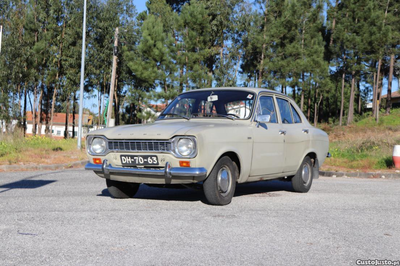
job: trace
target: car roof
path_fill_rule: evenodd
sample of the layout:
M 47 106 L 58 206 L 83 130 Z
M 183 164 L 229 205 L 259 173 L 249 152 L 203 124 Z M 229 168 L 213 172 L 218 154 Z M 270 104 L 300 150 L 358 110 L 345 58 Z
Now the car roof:
M 284 96 L 288 96 L 284 94 L 277 91 L 272 90 L 263 88 L 244 87 L 215 87 L 213 88 L 206 88 L 196 89 L 184 92 L 182 93 L 188 93 L 198 91 L 208 91 L 213 90 L 211 91 L 226 90 L 232 90 L 245 91 L 252 92 L 257 94 L 261 92 L 266 92 L 278 94 Z

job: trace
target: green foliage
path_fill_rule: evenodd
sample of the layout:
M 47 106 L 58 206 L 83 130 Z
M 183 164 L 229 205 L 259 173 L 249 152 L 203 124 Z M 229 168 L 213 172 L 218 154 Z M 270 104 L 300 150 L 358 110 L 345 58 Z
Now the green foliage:
M 85 79 L 85 97 L 89 99 L 98 98 L 98 123 L 102 123 L 101 115 L 110 90 L 110 81 L 113 53 L 117 56 L 117 76 L 114 109 L 117 124 L 143 122 L 148 116 L 143 113 L 150 104 L 157 102 L 167 103 L 182 91 L 204 87 L 221 86 L 243 86 L 264 87 L 285 92 L 296 100 L 311 121 L 336 124 L 344 118 L 350 123 L 359 121 L 363 116 L 365 102 L 370 102 L 379 60 L 382 64 L 380 74 L 386 79 L 390 73 L 389 61 L 390 55 L 395 55 L 394 73 L 398 76 L 400 32 L 400 1 L 374 0 L 328 1 L 314 0 L 292 1 L 248 0 L 150 0 L 146 2 L 147 10 L 137 15 L 132 0 L 88 0 Z M 16 118 L 22 125 L 25 109 L 43 113 L 39 122 L 48 126 L 53 111 L 72 113 L 79 106 L 75 103 L 80 81 L 80 66 L 82 31 L 83 1 L 52 0 L 22 1 L 6 0 L 0 2 L 0 24 L 4 26 L 0 62 L 0 120 L 10 121 Z M 114 34 L 118 26 L 118 49 L 114 49 Z M 397 120 L 381 122 L 395 124 Z M 345 89 L 342 97 L 342 83 Z
M 381 110 L 380 115 L 379 123 L 377 124 L 374 118 L 370 116 L 372 114 L 368 113 L 367 113 L 364 118 L 357 122 L 356 125 L 362 127 L 388 127 L 386 128 L 395 127 L 399 127 L 400 123 L 400 109 L 393 109 L 390 115 L 386 115 L 383 110 Z
M 389 169 L 393 167 L 392 153 L 394 146 L 400 144 L 400 109 L 397 109 L 389 115 L 382 115 L 378 126 L 374 119 L 368 114 L 362 119 L 350 127 L 335 127 L 328 130 L 330 137 L 330 151 L 332 158 L 327 160 L 327 164 L 331 166 L 339 166 L 354 169 Z
M 24 151 L 28 151 L 32 149 L 39 150 L 44 152 L 57 151 L 70 151 L 76 149 L 76 140 L 70 139 L 54 139 L 43 136 L 32 136 L 27 138 L 15 137 L 7 137 L 0 139 L 0 159 L 3 161 L 17 156 Z

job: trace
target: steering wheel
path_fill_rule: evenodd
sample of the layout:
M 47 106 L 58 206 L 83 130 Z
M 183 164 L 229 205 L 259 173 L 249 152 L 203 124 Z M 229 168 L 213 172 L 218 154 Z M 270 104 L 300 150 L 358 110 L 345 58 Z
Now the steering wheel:
M 229 114 L 229 116 L 233 116 L 239 119 L 240 119 L 240 116 L 237 115 L 232 113 L 227 113 L 227 117 Z

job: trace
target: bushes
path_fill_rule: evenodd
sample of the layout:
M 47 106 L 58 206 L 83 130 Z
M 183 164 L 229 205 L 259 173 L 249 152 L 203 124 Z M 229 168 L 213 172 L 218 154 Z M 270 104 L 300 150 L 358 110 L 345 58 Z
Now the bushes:
M 400 109 L 392 110 L 392 115 L 382 115 L 378 125 L 372 117 L 368 117 L 358 122 L 354 125 L 345 127 L 332 127 L 329 133 L 330 141 L 330 152 L 333 158 L 326 160 L 326 166 L 335 166 L 353 169 L 388 169 L 393 168 L 392 154 L 394 145 L 400 145 Z

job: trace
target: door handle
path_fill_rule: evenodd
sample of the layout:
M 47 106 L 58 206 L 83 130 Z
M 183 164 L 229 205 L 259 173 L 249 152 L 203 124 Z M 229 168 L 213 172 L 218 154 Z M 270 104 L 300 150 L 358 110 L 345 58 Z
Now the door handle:
M 309 133 L 309 130 L 307 129 L 302 129 L 302 133 L 307 134 Z
M 280 130 L 279 133 L 279 135 L 286 135 L 286 131 L 282 130 Z

